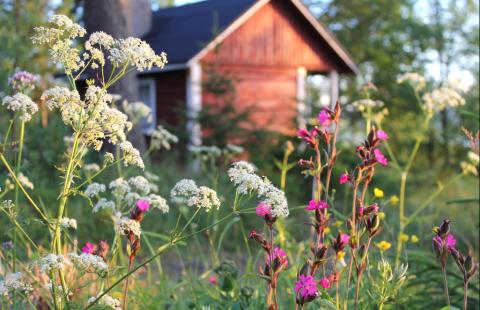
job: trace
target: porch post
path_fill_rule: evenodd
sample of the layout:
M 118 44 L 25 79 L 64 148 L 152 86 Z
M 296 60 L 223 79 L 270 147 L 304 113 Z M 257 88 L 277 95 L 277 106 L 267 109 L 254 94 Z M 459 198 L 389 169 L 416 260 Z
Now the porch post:
M 307 73 L 306 68 L 302 67 L 298 67 L 296 74 L 296 89 L 297 111 L 297 124 L 299 128 L 306 128 L 307 122 L 307 108 L 306 101 L 306 81 Z
M 186 104 L 188 121 L 187 122 L 187 131 L 189 134 L 189 139 L 188 146 L 198 146 L 202 144 L 201 126 L 198 120 L 198 115 L 201 110 L 202 106 L 202 84 L 201 86 L 202 78 L 202 70 L 201 65 L 197 62 L 195 62 L 190 65 L 188 69 L 188 73 L 186 89 Z
M 331 106 L 332 108 L 335 104 L 338 99 L 339 101 L 339 76 L 337 71 L 335 70 L 334 70 L 329 73 L 330 87 L 330 98 Z

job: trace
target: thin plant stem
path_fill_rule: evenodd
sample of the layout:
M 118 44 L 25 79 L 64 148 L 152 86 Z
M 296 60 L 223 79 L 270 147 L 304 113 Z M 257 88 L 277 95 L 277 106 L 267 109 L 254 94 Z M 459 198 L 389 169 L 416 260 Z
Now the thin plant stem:
M 23 149 L 24 140 L 25 126 L 25 122 L 21 120 L 20 124 L 19 143 L 19 144 L 16 163 L 15 172 L 18 175 L 21 165 Z M 17 228 L 16 225 L 13 231 L 13 264 L 12 268 L 14 273 L 16 271 L 17 249 Z M 19 188 L 17 184 L 15 187 L 15 208 L 19 208 L 18 204 L 19 200 Z
M 448 282 L 447 278 L 446 269 L 443 265 L 442 267 L 442 271 L 444 286 L 445 293 L 447 301 L 447 303 L 450 309 L 451 304 L 450 299 L 448 288 Z
M 127 303 L 127 299 L 128 289 L 129 281 L 130 277 L 127 277 L 125 283 L 124 292 L 123 301 L 122 305 L 123 303 L 122 309 L 127 309 L 126 307 Z M 129 260 L 128 273 L 130 273 L 133 265 L 133 261 L 134 259 L 132 256 Z
M 467 310 L 468 302 L 468 281 L 465 281 L 464 279 L 464 305 L 463 309 L 466 310 Z

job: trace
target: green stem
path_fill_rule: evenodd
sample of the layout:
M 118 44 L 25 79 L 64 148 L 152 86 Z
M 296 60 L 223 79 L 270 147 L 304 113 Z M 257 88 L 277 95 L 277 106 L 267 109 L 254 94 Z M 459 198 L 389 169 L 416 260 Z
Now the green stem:
M 442 272 L 443 276 L 444 284 L 445 293 L 447 301 L 449 308 L 449 310 L 451 306 L 449 293 L 448 288 L 448 282 L 446 272 L 446 270 L 444 266 L 442 266 Z
M 25 126 L 25 121 L 20 121 L 19 145 L 16 162 L 15 173 L 18 175 L 21 165 L 23 149 L 24 140 Z M 14 273 L 16 271 L 16 267 L 17 253 L 16 254 L 17 246 L 17 228 L 16 225 L 13 231 L 13 261 L 12 265 L 13 271 Z M 19 188 L 17 184 L 15 187 L 15 207 L 18 211 L 19 205 L 18 207 L 19 197 Z

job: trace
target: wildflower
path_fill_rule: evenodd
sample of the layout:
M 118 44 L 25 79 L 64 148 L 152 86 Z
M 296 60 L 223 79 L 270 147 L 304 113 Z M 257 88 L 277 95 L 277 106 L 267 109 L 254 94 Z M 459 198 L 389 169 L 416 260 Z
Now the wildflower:
M 63 217 L 61 220 L 60 225 L 61 227 L 66 228 L 77 229 L 77 221 L 74 219 Z
M 110 190 L 112 190 L 112 194 L 116 197 L 119 198 L 123 197 L 132 190 L 131 189 L 131 188 L 128 181 L 127 181 L 121 177 L 110 182 L 109 187 Z
M 123 141 L 119 146 L 123 154 L 123 158 L 124 164 L 125 166 L 132 165 L 138 166 L 139 168 L 144 169 L 144 163 L 142 159 L 139 151 L 135 148 L 133 146 L 130 141 Z
M 404 74 L 397 79 L 397 83 L 400 84 L 407 82 L 406 83 L 410 84 L 415 91 L 419 91 L 426 87 L 426 78 L 421 75 L 417 73 L 413 72 L 409 72 Z
M 328 278 L 324 277 L 326 278 L 322 278 L 319 283 L 320 283 L 321 286 L 325 289 L 327 289 L 331 287 L 331 284 Z
M 96 213 L 102 210 L 107 210 L 114 211 L 115 209 L 115 203 L 112 201 L 110 201 L 105 198 L 101 198 L 95 205 L 92 211 L 94 213 Z
M 326 201 L 319 200 L 321 201 L 310 200 L 309 204 L 306 208 L 307 211 L 311 211 L 320 210 L 326 209 L 330 207 Z
M 198 188 L 196 184 L 193 180 L 187 179 L 183 179 L 178 182 L 175 185 L 172 189 L 170 193 L 171 199 L 176 203 L 180 204 L 184 203 L 188 203 L 189 199 L 193 196 L 198 192 Z
M 379 212 L 378 215 L 379 220 L 384 220 L 386 216 L 387 215 L 383 212 Z
M 82 253 L 91 254 L 95 251 L 95 245 L 93 243 L 87 242 L 83 248 L 82 246 Z
M 378 198 L 382 198 L 384 197 L 384 193 L 381 189 L 377 188 L 374 188 L 374 196 Z
M 109 50 L 109 54 L 108 59 L 117 67 L 121 67 L 129 65 L 136 67 L 138 71 L 143 71 L 146 69 L 150 69 L 154 66 L 161 68 L 163 68 L 167 62 L 166 54 L 162 52 L 160 55 L 156 55 L 152 48 L 145 42 L 137 38 L 129 37 L 130 38 L 116 40 L 112 47 Z
M 417 235 L 411 235 L 410 239 L 412 243 L 418 243 L 419 241 L 419 239 Z
M 18 272 L 14 273 L 11 273 L 6 275 L 3 279 L 4 280 L 0 280 L 0 297 L 6 296 L 8 293 L 17 292 L 27 293 L 31 291 L 33 288 L 27 283 L 22 279 L 24 277 L 22 273 Z
M 339 179 L 339 183 L 341 184 L 344 184 L 348 182 L 349 181 L 349 177 L 348 173 L 345 173 L 341 174 L 341 175 Z
M 401 234 L 399 237 L 399 240 L 402 242 L 408 242 L 410 238 L 409 235 L 405 234 Z
M 454 236 L 451 234 L 447 234 L 447 235 L 444 240 L 439 236 L 438 235 L 433 238 L 434 246 L 441 250 L 442 248 L 447 250 L 450 251 L 453 249 L 455 249 L 456 244 L 456 240 Z
M 390 198 L 390 203 L 393 205 L 397 205 L 399 201 L 399 200 L 398 196 L 394 195 L 393 194 Z
M 171 148 L 171 144 L 176 143 L 178 143 L 178 137 L 174 135 L 167 130 L 162 126 L 159 125 L 151 134 L 151 136 L 150 147 L 155 150 L 165 149 L 168 150 Z
M 23 186 L 32 190 L 34 189 L 34 185 L 21 171 L 19 174 L 18 172 L 17 178 L 18 180 Z
M 331 231 L 330 227 L 326 227 L 324 230 L 325 235 L 326 234 L 329 234 Z
M 385 251 L 386 251 L 391 248 L 391 243 L 390 243 L 387 241 L 383 240 L 378 243 L 376 243 L 377 248 L 379 248 L 382 252 Z
M 337 259 L 340 260 L 344 259 L 344 258 L 346 254 L 344 251 L 339 251 L 337 254 Z
M 49 273 L 53 271 L 63 270 L 66 266 L 71 265 L 71 262 L 66 258 L 62 255 L 49 254 L 39 260 L 38 264 L 40 268 L 43 272 Z
M 8 241 L 2 242 L 2 249 L 7 250 L 12 250 L 14 247 L 14 245 L 12 241 L 10 240 Z
M 455 108 L 453 107 L 463 106 L 465 103 L 465 99 L 454 89 L 450 87 L 446 86 L 433 90 L 432 92 L 424 94 L 422 98 L 424 102 L 424 109 L 428 112 L 426 113 L 432 114 L 438 111 L 442 111 L 446 108 L 450 107 Z
M 366 99 L 363 99 L 359 100 L 352 102 L 353 107 L 355 107 L 357 111 L 362 112 L 370 108 L 380 108 L 384 106 L 384 104 L 382 101 L 376 100 Z
M 279 265 L 285 268 L 288 268 L 288 260 L 287 255 L 285 251 L 278 247 L 275 247 L 273 251 L 273 257 L 274 263 L 275 265 Z
M 190 202 L 198 208 L 203 208 L 207 212 L 211 210 L 213 208 L 219 209 L 220 205 L 221 204 L 216 192 L 213 190 L 207 187 L 203 186 L 201 186 L 196 194 Z
M 26 71 L 18 71 L 8 79 L 8 83 L 14 92 L 19 92 L 27 90 L 31 90 L 34 89 L 35 84 L 39 81 L 39 76 Z
M 128 235 L 131 233 L 135 236 L 140 237 L 141 233 L 140 223 L 136 220 L 123 217 L 124 218 L 115 219 L 115 232 L 121 235 Z
M 122 310 L 121 303 L 121 301 L 112 297 L 108 295 L 103 295 L 98 302 L 98 305 L 110 308 L 113 310 Z M 87 300 L 88 304 L 90 304 L 96 300 L 102 293 L 101 292 L 96 296 L 98 297 L 92 297 Z
M 256 213 L 258 216 L 262 216 L 262 217 L 270 214 L 271 212 L 271 206 L 262 202 L 260 203 L 259 203 L 256 209 Z
M 386 166 L 388 165 L 388 161 L 387 159 L 379 149 L 375 149 L 374 152 L 375 160 L 376 158 L 377 162 L 384 166 Z
M 89 184 L 84 192 L 84 193 L 87 197 L 92 198 L 98 195 L 106 190 L 106 186 L 103 184 L 96 183 L 92 183 L 90 184 Z
M 309 131 L 305 129 L 299 129 L 297 132 L 297 136 L 306 142 L 312 147 L 316 145 L 317 141 L 318 132 L 319 132 L 317 128 L 314 128 L 310 131 Z
M 6 107 L 10 111 L 19 113 L 19 119 L 25 122 L 27 122 L 31 120 L 32 115 L 38 112 L 38 108 L 37 104 L 32 101 L 30 97 L 21 93 L 17 93 L 12 96 L 8 96 L 4 97 L 2 101 L 2 105 Z
M 387 133 L 385 131 L 381 130 L 377 130 L 376 133 L 378 139 L 382 141 L 385 141 L 389 139 L 389 137 Z
M 331 118 L 331 114 L 328 109 L 325 108 L 321 110 L 317 117 L 321 126 L 325 127 L 329 126 L 332 120 Z
M 294 289 L 295 293 L 297 293 L 297 302 L 301 304 L 312 300 L 316 298 L 317 296 L 318 290 L 316 282 L 313 276 L 300 274 L 298 280 L 295 284 L 295 288 Z
M 214 285 L 217 285 L 218 283 L 218 277 L 214 275 L 212 275 L 208 278 L 208 282 Z
M 146 212 L 150 209 L 150 205 L 148 201 L 146 200 L 140 199 L 142 200 L 138 200 L 136 204 L 137 208 L 142 212 Z
M 106 152 L 104 156 L 104 165 L 106 165 L 114 162 L 115 160 L 114 155 L 112 153 L 108 152 Z
M 348 245 L 350 240 L 350 236 L 347 234 L 343 233 L 339 233 L 337 237 L 336 238 L 332 240 L 332 246 L 336 252 L 337 253 L 341 251 Z
M 162 213 L 166 213 L 169 211 L 169 207 L 166 200 L 162 197 L 158 195 L 154 194 L 150 194 L 147 198 L 149 202 L 151 207 L 159 209 Z
M 150 183 L 145 177 L 141 176 L 135 176 L 137 177 L 133 177 L 128 180 L 128 184 L 132 187 L 131 188 L 142 195 L 146 195 L 150 193 L 152 189 L 152 187 Z
M 104 262 L 103 258 L 92 253 L 87 253 L 83 252 L 83 253 L 79 255 L 75 253 L 69 253 L 68 256 L 77 269 L 82 272 L 91 273 L 95 273 L 101 276 L 103 276 L 107 273 L 108 269 L 108 265 Z
M 92 164 L 86 164 L 83 168 L 87 173 L 91 173 L 98 172 L 100 170 L 100 166 L 99 165 L 95 163 L 90 163 Z

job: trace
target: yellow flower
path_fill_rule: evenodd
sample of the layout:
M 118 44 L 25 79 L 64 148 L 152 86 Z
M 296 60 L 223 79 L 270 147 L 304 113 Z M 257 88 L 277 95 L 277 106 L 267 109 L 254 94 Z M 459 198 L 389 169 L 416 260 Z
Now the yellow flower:
M 386 216 L 387 215 L 383 212 L 379 212 L 378 214 L 378 218 L 381 220 L 384 220 Z
M 384 193 L 381 189 L 377 188 L 374 188 L 374 196 L 378 198 L 382 198 L 384 197 Z
M 411 235 L 411 242 L 414 243 L 418 243 L 419 242 L 419 238 L 415 235 Z
M 339 251 L 337 254 L 337 258 L 338 260 L 342 260 L 345 256 L 346 253 L 343 251 Z
M 399 200 L 398 196 L 394 195 L 393 194 L 390 198 L 390 203 L 393 205 L 397 205 L 399 201 Z
M 327 226 L 324 230 L 325 235 L 326 234 L 329 234 L 331 231 L 332 230 L 328 227 Z
M 401 234 L 399 238 L 401 242 L 408 242 L 409 238 L 410 239 L 408 235 L 406 234 Z
M 385 251 L 389 249 L 390 249 L 391 245 L 392 244 L 387 241 L 383 240 L 376 244 L 376 245 L 381 251 Z
M 339 227 L 343 225 L 343 222 L 339 220 L 336 220 L 334 224 L 335 227 Z

